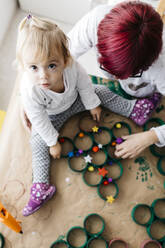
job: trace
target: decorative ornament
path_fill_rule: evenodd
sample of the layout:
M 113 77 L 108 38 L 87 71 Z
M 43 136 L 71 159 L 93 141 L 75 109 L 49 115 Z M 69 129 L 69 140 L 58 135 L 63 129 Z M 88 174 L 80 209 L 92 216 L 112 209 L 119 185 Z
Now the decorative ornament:
M 116 142 L 114 140 L 111 144 L 112 146 L 116 146 Z
M 89 166 L 88 169 L 88 171 L 93 172 L 94 171 L 94 167 L 93 166 Z
M 74 152 L 72 151 L 68 153 L 68 155 L 70 158 L 74 156 Z
M 96 126 L 95 126 L 92 128 L 93 132 L 98 132 L 99 128 Z
M 108 182 L 110 183 L 114 180 L 112 178 L 108 178 Z
M 103 146 L 102 144 L 98 144 L 98 146 L 101 150 Z
M 106 176 L 104 175 L 108 174 L 108 172 L 104 167 L 102 168 L 98 168 L 99 174 L 100 175 L 104 177 Z
M 64 138 L 60 138 L 59 141 L 60 143 L 64 143 L 65 139 Z
M 85 156 L 87 157 L 84 157 L 86 163 L 91 163 L 92 159 L 93 158 L 89 155 Z
M 108 165 L 113 165 L 113 161 L 111 159 L 109 162 L 108 160 Z
M 121 144 L 124 140 L 120 137 L 116 139 L 116 143 L 119 144 Z
M 113 196 L 108 196 L 106 197 L 107 201 L 108 202 L 112 204 L 115 199 L 114 200 Z
M 99 151 L 99 147 L 98 146 L 94 146 L 92 149 L 93 152 L 98 152 Z
M 81 132 L 77 135 L 81 138 L 85 137 L 84 136 L 84 133 L 82 132 Z
M 109 183 L 107 180 L 103 182 L 104 185 L 108 185 Z
M 116 123 L 115 127 L 116 125 L 116 128 L 120 129 L 122 127 L 121 123 Z

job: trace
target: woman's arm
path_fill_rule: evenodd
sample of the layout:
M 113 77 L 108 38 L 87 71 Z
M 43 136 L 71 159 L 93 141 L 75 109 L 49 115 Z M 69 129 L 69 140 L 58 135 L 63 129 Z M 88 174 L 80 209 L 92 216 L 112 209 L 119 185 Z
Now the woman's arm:
M 134 134 L 127 136 L 123 136 L 124 142 L 119 145 L 116 146 L 116 148 L 115 155 L 124 159 L 127 158 L 132 158 L 136 156 L 140 153 L 146 148 L 151 145 L 159 141 L 155 131 L 154 130 L 150 130 L 148 131 L 143 132 L 135 134 Z
M 116 146 L 116 153 L 115 151 L 116 156 L 124 158 L 131 158 L 136 156 L 146 148 L 151 145 L 154 144 L 160 147 L 161 147 L 165 146 L 165 125 L 160 126 L 152 128 L 148 131 L 135 134 L 128 136 L 124 136 L 125 141 L 121 144 Z M 165 65 L 165 49 L 163 49 L 163 51 L 156 62 L 150 67 L 148 71 L 146 71 L 147 76 L 151 81 L 151 83 L 157 91 L 161 93 L 164 97 L 165 95 L 165 75 L 164 71 Z M 163 35 L 163 40 L 165 43 L 165 35 Z
M 165 146 L 165 125 L 162 125 L 162 126 L 151 128 L 151 130 L 153 130 L 156 134 L 158 139 L 155 143 L 157 146 L 161 147 Z
M 70 51 L 73 57 L 77 59 L 81 55 L 86 53 L 89 49 L 96 46 L 97 42 L 97 29 L 100 22 L 104 17 L 112 8 L 112 6 L 106 5 L 99 5 L 92 10 L 79 20 L 76 24 L 68 34 L 69 40 L 69 45 Z
M 93 17 L 94 19 L 93 11 L 91 11 L 88 13 L 80 19 L 68 34 L 69 40 L 69 48 L 72 55 L 76 60 L 79 56 L 80 56 L 85 53 L 92 47 L 93 47 L 93 39 L 96 35 L 95 32 L 94 22 Z M 93 31 L 92 29 L 93 27 Z

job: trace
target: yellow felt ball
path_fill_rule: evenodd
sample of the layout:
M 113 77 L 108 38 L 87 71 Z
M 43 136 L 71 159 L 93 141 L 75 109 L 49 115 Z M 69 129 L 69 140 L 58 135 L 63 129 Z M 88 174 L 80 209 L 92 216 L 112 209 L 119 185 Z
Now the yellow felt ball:
M 94 167 L 93 166 L 89 166 L 88 169 L 88 170 L 92 172 L 93 170 L 94 172 Z
M 116 126 L 116 128 L 121 128 L 121 124 L 119 123 L 117 123 Z

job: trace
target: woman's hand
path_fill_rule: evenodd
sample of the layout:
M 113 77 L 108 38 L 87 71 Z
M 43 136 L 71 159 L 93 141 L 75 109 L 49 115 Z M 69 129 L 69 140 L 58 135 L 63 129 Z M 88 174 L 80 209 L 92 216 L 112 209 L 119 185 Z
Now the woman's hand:
M 127 158 L 132 158 L 136 156 L 146 148 L 151 145 L 157 142 L 158 142 L 158 138 L 154 130 L 149 130 L 151 131 L 147 131 L 131 135 L 127 136 L 123 136 L 124 142 L 118 145 L 116 145 L 116 148 L 115 155 L 124 159 Z
M 50 153 L 54 159 L 58 158 L 59 159 L 61 155 L 61 146 L 59 142 L 57 142 L 56 145 L 50 147 L 49 150 Z
M 97 107 L 95 108 L 90 110 L 90 112 L 93 118 L 94 121 L 95 119 L 98 123 L 100 121 L 101 113 L 102 110 L 101 107 Z

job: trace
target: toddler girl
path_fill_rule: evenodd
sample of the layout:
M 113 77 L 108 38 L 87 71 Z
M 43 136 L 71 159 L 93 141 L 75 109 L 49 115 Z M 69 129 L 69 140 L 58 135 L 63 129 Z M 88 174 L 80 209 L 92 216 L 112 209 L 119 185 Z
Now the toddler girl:
M 68 118 L 77 113 L 85 110 L 89 110 L 94 119 L 99 121 L 101 113 L 100 104 L 116 113 L 129 117 L 137 123 L 141 125 L 147 120 L 160 99 L 155 95 L 147 99 L 135 100 L 130 101 L 122 98 L 112 92 L 106 86 L 92 85 L 90 79 L 82 67 L 72 58 L 68 49 L 68 41 L 65 35 L 56 24 L 50 21 L 29 15 L 20 22 L 18 36 L 16 57 L 19 69 L 22 73 L 21 83 L 20 87 L 23 106 L 27 115 L 32 125 L 31 139 L 32 155 L 32 160 L 33 182 L 31 189 L 30 198 L 23 210 L 23 215 L 28 216 L 36 211 L 47 201 L 52 198 L 56 190 L 54 185 L 50 185 L 49 179 L 50 153 L 55 158 L 60 158 L 61 148 L 58 138 L 59 134 L 58 132 L 63 124 Z

